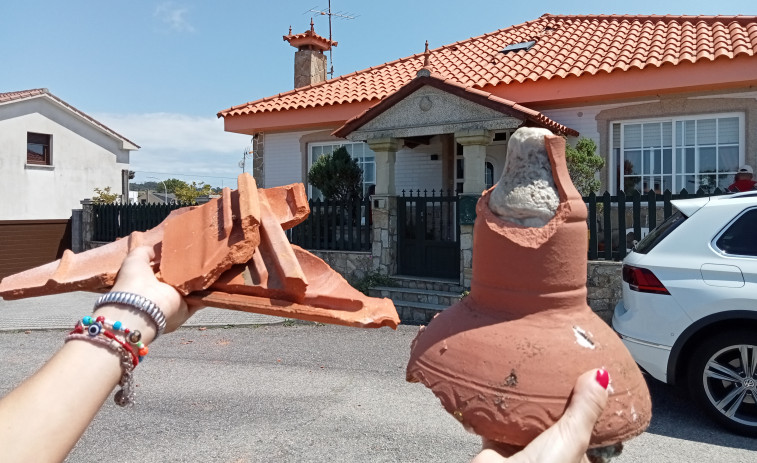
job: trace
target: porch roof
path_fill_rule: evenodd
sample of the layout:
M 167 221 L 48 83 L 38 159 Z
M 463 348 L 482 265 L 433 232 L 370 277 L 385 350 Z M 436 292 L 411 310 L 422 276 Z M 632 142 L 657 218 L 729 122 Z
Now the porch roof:
M 582 16 L 567 16 L 546 14 L 537 19 L 435 49 L 430 52 L 430 70 L 464 87 L 489 90 L 512 84 L 561 80 L 573 77 L 596 76 L 633 71 L 644 71 L 643 75 L 654 69 L 692 63 L 711 62 L 719 67 L 736 59 L 752 58 L 757 55 L 757 16 L 590 15 Z M 424 64 L 424 54 L 420 53 L 411 56 L 305 87 L 229 108 L 218 113 L 219 117 L 247 116 L 260 113 L 270 113 L 377 101 L 395 92 L 411 80 Z M 502 53 L 505 47 L 531 41 L 535 42 L 531 48 Z M 657 79 L 652 79 L 647 86 L 662 85 Z
M 465 86 L 451 79 L 446 79 L 442 76 L 434 74 L 425 68 L 420 71 L 418 76 L 375 105 L 349 120 L 341 127 L 331 134 L 344 139 L 350 134 L 392 107 L 398 102 L 422 87 L 427 85 L 468 100 L 472 102 L 524 121 L 524 125 L 543 127 L 560 134 L 571 136 L 579 136 L 578 132 L 554 121 L 541 113 L 514 102 L 491 94 L 491 93 Z

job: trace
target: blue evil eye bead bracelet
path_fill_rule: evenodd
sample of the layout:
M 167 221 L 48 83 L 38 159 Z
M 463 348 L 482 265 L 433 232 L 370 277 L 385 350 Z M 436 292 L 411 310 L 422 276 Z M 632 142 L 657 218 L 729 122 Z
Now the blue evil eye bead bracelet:
M 142 341 L 142 336 L 140 331 L 136 330 L 131 330 L 123 326 L 122 322 L 109 320 L 102 316 L 95 318 L 88 316 L 84 316 L 81 322 L 90 336 L 95 336 L 100 335 L 103 329 L 107 329 L 118 334 L 123 334 L 126 341 L 134 347 L 138 354 L 138 358 L 140 363 L 149 352 L 149 348 Z
M 155 303 L 144 297 L 136 294 L 126 292 L 114 291 L 100 296 L 95 303 L 93 311 L 104 305 L 111 304 L 115 304 L 124 305 L 135 309 L 148 315 L 155 325 L 157 329 L 156 334 L 156 338 L 163 332 L 166 326 L 166 320 L 162 311 Z

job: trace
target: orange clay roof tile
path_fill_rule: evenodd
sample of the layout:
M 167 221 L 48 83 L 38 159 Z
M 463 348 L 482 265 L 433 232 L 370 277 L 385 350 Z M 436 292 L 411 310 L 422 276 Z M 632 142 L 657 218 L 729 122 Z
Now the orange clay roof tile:
M 184 294 L 187 301 L 212 306 L 359 327 L 397 326 L 399 319 L 393 304 L 389 299 L 367 297 L 353 288 L 321 259 L 289 243 L 284 233 L 284 229 L 303 220 L 309 211 L 303 186 L 280 187 L 268 190 L 258 190 L 250 174 L 242 174 L 239 179 L 240 190 L 225 189 L 221 198 L 201 206 L 173 211 L 160 225 L 144 233 L 134 232 L 128 237 L 95 249 L 77 254 L 66 251 L 60 260 L 4 278 L 0 283 L 0 298 L 13 299 L 80 290 L 89 291 L 106 291 L 112 286 L 121 264 L 128 251 L 138 246 L 145 245 L 155 248 L 155 259 L 160 271 L 155 275 Z
M 608 15 L 567 16 L 546 14 L 537 19 L 434 49 L 429 52 L 429 68 L 435 74 L 444 76 L 459 85 L 486 90 L 497 85 L 600 73 L 652 68 L 667 65 L 757 54 L 757 16 L 694 16 L 652 15 L 642 16 Z M 403 58 L 305 87 L 230 108 L 217 113 L 222 117 L 360 102 L 381 100 L 412 80 L 424 62 L 424 53 Z M 509 45 L 536 39 L 536 44 L 530 49 L 501 54 L 501 50 Z

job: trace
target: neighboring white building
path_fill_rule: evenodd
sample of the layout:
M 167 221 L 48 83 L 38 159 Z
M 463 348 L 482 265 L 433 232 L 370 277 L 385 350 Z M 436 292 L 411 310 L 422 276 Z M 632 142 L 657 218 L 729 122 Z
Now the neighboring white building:
M 123 176 L 128 173 L 130 151 L 139 150 L 139 146 L 55 96 L 46 89 L 35 89 L 0 94 L 0 198 L 0 220 L 32 220 L 69 219 L 72 209 L 80 208 L 80 200 L 93 197 L 95 188 L 111 187 L 111 192 L 125 194 Z

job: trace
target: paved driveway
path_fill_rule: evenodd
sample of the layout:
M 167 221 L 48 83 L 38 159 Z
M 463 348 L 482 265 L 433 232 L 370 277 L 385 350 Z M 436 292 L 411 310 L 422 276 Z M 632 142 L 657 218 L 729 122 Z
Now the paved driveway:
M 239 328 L 186 328 L 159 339 L 152 347 L 149 359 L 136 370 L 139 404 L 132 409 L 119 409 L 109 400 L 69 458 L 69 462 L 132 461 L 144 463 L 181 462 L 467 462 L 477 450 L 478 441 L 442 410 L 437 399 L 424 386 L 404 382 L 404 371 L 409 345 L 418 327 L 402 326 L 397 330 L 366 330 L 290 323 Z M 654 416 L 648 432 L 626 444 L 626 452 L 613 462 L 751 462 L 757 461 L 757 440 L 736 436 L 715 428 L 677 391 L 652 381 Z M 63 331 L 0 332 L 0 394 L 4 394 L 39 366 L 62 343 Z

